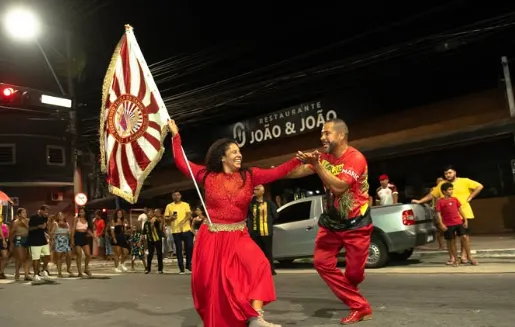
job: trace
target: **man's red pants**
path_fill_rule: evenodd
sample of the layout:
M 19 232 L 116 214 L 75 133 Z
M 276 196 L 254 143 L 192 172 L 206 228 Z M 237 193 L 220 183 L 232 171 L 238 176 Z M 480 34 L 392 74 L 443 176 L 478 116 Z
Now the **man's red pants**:
M 364 279 L 365 267 L 368 258 L 370 241 L 373 225 L 371 224 L 367 226 L 357 229 L 342 231 L 332 231 L 326 228 L 320 226 L 316 240 L 314 254 L 314 266 L 322 278 L 337 297 L 353 310 L 361 310 L 370 308 L 370 304 L 359 291 L 357 287 Z M 344 274 L 337 266 L 337 257 L 343 247 L 345 248 L 346 268 Z

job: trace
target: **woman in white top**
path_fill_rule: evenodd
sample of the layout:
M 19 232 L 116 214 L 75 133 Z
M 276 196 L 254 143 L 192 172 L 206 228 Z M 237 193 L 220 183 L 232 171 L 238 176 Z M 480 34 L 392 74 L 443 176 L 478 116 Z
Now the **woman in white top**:
M 84 252 L 85 258 L 85 266 L 84 273 L 89 276 L 91 276 L 91 273 L 89 269 L 89 263 L 91 259 L 91 255 L 90 242 L 91 238 L 96 238 L 89 226 L 88 221 L 86 216 L 86 212 L 84 208 L 79 208 L 78 216 L 75 217 L 71 230 L 71 243 L 72 249 L 75 249 L 76 253 L 76 264 L 78 269 L 79 277 L 83 277 L 82 264 L 82 252 Z

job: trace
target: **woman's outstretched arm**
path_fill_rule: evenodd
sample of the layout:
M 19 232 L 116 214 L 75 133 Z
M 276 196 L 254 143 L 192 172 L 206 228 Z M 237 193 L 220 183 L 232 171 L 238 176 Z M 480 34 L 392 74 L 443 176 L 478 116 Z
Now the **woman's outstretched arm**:
M 252 181 L 254 186 L 262 184 L 266 184 L 282 178 L 289 174 L 289 173 L 297 168 L 302 163 L 299 159 L 295 158 L 289 161 L 282 164 L 276 167 L 268 169 L 256 168 L 251 168 L 252 176 Z

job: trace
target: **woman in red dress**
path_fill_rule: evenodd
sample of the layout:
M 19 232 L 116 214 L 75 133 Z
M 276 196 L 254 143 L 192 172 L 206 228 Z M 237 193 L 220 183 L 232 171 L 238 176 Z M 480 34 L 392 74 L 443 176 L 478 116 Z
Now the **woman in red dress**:
M 220 139 L 211 146 L 206 157 L 206 166 L 189 163 L 197 182 L 203 185 L 205 192 L 205 203 L 212 223 L 202 225 L 198 233 L 193 253 L 192 269 L 192 290 L 195 307 L 202 319 L 204 327 L 245 327 L 248 323 L 250 327 L 281 327 L 264 321 L 262 307 L 276 299 L 273 279 L 269 262 L 263 253 L 250 237 L 245 222 L 248 207 L 252 197 L 253 188 L 257 185 L 270 183 L 285 176 L 302 163 L 295 158 L 275 168 L 269 169 L 252 168 L 248 169 L 241 167 L 242 157 L 239 147 L 231 139 Z M 183 174 L 190 176 L 181 145 L 181 139 L 176 125 L 172 119 L 168 124 L 172 135 L 172 145 L 176 165 Z

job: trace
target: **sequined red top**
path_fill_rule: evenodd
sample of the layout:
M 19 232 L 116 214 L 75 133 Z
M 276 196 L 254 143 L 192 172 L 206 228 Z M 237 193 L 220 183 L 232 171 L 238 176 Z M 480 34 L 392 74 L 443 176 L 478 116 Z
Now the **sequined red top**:
M 206 177 L 204 186 L 205 192 L 205 203 L 210 217 L 213 223 L 230 223 L 241 222 L 246 218 L 249 205 L 253 195 L 253 190 L 255 186 L 272 182 L 285 176 L 302 163 L 295 158 L 285 163 L 272 169 L 251 168 L 247 175 L 246 183 L 242 186 L 242 179 L 240 173 L 236 173 L 228 174 L 224 173 L 210 174 Z M 180 135 L 176 134 L 172 139 L 172 145 L 176 166 L 182 173 L 189 177 L 190 175 L 183 152 L 181 148 L 181 140 Z M 190 162 L 190 166 L 197 182 L 202 184 L 205 174 L 205 167 L 201 165 L 195 164 Z

